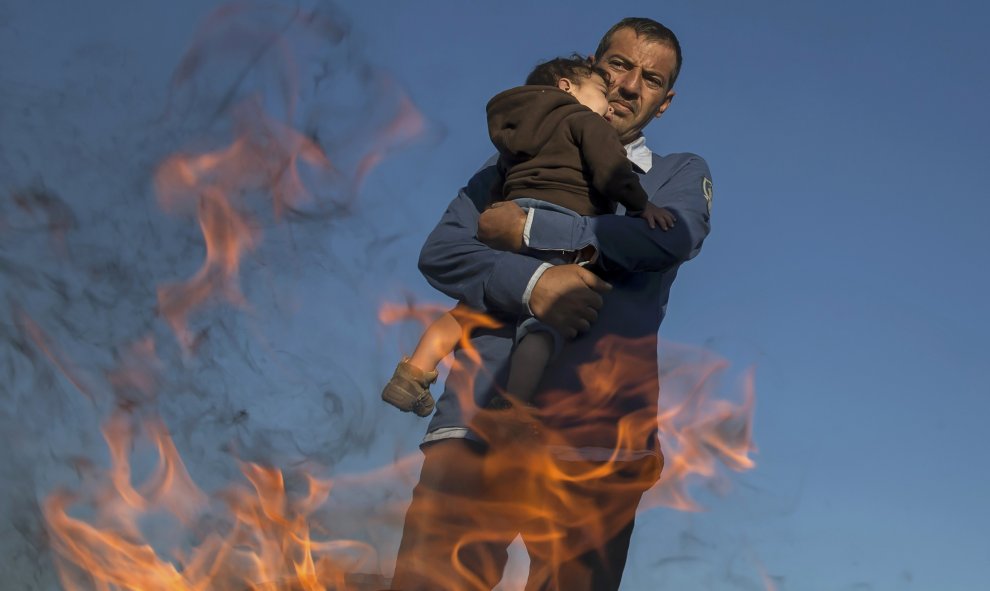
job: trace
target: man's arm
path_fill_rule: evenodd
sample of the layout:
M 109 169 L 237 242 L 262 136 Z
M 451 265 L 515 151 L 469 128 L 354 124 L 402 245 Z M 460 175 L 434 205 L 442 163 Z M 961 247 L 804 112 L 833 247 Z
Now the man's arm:
M 419 268 L 430 284 L 440 291 L 476 309 L 495 314 L 514 316 L 531 313 L 569 339 L 587 330 L 594 321 L 603 302 L 601 297 L 611 286 L 583 267 L 576 265 L 548 266 L 538 259 L 509 252 L 493 250 L 477 239 L 477 226 L 480 212 L 486 208 L 491 188 L 501 181 L 495 166 L 488 166 L 477 173 L 452 202 L 427 240 L 420 254 Z
M 671 177 L 651 198 L 651 202 L 670 210 L 676 218 L 676 224 L 670 230 L 652 229 L 641 218 L 613 215 L 583 217 L 555 211 L 531 210 L 529 218 L 521 222 L 508 220 L 521 214 L 505 206 L 489 219 L 483 216 L 479 231 L 487 240 L 503 233 L 515 233 L 515 227 L 521 223 L 527 225 L 528 247 L 543 250 L 582 250 L 590 245 L 598 251 L 604 268 L 631 271 L 663 271 L 692 258 L 698 253 L 710 228 L 710 215 L 711 177 L 706 163 L 699 156 L 685 155 L 685 159 Z
M 513 316 L 528 313 L 524 301 L 527 286 L 542 262 L 534 258 L 510 252 L 493 250 L 477 239 L 477 226 L 480 213 L 488 206 L 492 188 L 500 181 L 497 166 L 489 165 L 477 172 L 451 203 L 438 224 L 428 237 L 422 249 L 419 260 L 419 268 L 430 284 L 439 291 L 478 310 Z

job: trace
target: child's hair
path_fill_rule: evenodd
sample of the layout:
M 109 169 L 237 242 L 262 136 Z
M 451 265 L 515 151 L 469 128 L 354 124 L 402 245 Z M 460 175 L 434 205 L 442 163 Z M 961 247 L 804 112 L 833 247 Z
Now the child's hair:
M 542 63 L 536 66 L 525 80 L 525 85 L 537 85 L 556 86 L 561 78 L 568 78 L 578 84 L 580 82 L 574 78 L 589 78 L 593 75 L 601 76 L 608 85 L 609 77 L 606 71 L 592 65 L 589 61 L 575 52 L 569 57 L 560 57 Z

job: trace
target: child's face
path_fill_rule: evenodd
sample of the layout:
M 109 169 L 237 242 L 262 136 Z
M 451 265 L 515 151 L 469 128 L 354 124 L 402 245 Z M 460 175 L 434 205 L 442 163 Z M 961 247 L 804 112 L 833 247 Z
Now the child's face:
M 562 88 L 576 98 L 578 102 L 610 121 L 614 110 L 610 105 L 607 96 L 608 87 L 602 77 L 596 74 L 587 77 L 575 77 L 575 79 L 561 79 L 569 81 L 568 88 Z

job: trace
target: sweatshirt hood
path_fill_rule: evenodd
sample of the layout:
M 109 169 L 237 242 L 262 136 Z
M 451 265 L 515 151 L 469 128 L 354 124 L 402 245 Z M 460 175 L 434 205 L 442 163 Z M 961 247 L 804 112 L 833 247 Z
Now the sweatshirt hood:
M 492 141 L 501 154 L 515 159 L 526 160 L 536 154 L 552 135 L 562 120 L 573 113 L 591 110 L 580 104 L 571 94 L 552 86 L 529 85 L 509 89 L 493 97 L 487 105 L 489 132 Z

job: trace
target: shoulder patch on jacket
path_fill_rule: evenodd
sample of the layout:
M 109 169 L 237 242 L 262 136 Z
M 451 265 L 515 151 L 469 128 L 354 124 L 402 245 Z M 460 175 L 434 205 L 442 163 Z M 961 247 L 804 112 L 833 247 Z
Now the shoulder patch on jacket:
M 713 188 L 712 181 L 707 178 L 703 178 L 702 188 L 703 194 L 706 200 L 709 215 L 711 214 L 713 195 Z

